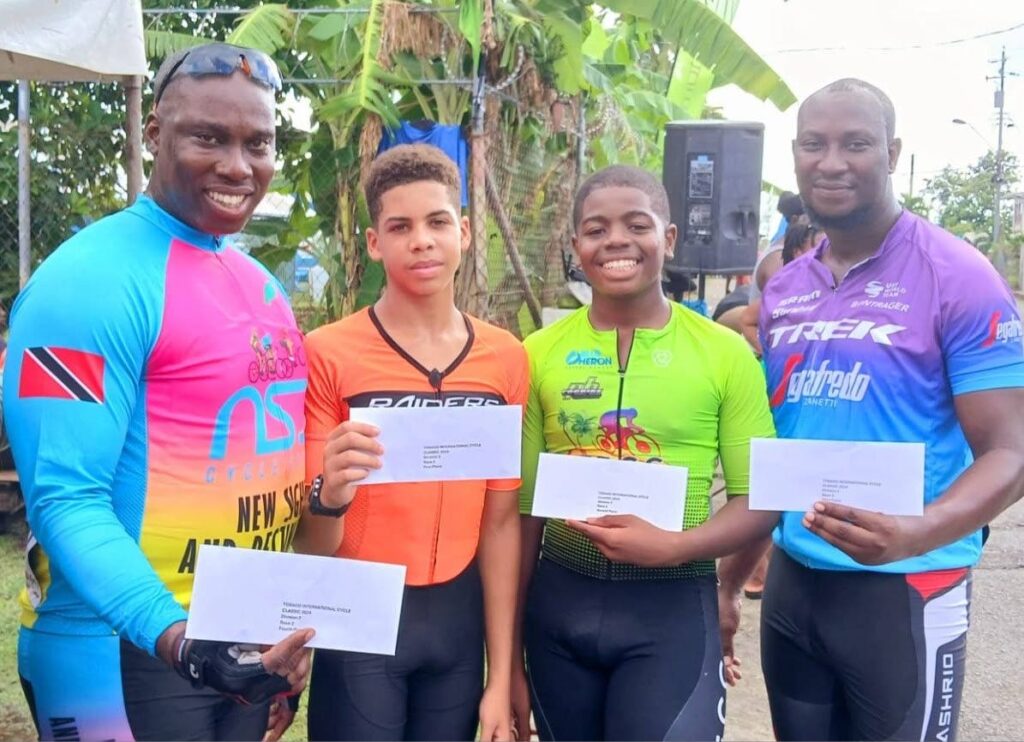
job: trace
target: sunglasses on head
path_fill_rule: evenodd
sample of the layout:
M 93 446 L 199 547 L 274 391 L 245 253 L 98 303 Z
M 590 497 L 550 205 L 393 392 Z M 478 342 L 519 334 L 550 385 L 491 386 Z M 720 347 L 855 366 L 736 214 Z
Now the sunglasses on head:
M 189 50 L 174 65 L 163 79 L 155 93 L 154 104 L 158 103 L 168 85 L 179 72 L 194 77 L 199 77 L 212 75 L 229 76 L 240 70 L 252 80 L 276 91 L 280 91 L 282 86 L 280 74 L 276 65 L 267 55 L 257 50 L 225 44 L 209 44 Z

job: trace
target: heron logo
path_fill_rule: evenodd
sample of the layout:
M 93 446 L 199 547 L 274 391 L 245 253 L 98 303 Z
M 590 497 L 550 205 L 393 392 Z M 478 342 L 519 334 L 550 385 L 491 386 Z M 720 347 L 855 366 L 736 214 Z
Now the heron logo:
M 569 352 L 566 358 L 566 365 L 571 366 L 612 366 L 612 360 L 610 356 L 603 353 L 597 349 L 591 350 L 574 350 Z

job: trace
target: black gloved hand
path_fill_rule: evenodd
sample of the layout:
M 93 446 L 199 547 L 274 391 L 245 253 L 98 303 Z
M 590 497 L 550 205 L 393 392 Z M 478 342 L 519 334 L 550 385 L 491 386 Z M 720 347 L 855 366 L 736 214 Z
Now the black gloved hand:
M 190 640 L 183 637 L 176 653 L 175 670 L 196 688 L 205 687 L 211 688 L 242 703 L 256 705 L 269 700 L 277 694 L 287 692 L 292 688 L 284 676 L 269 673 L 265 670 L 260 653 L 254 646 L 201 640 Z

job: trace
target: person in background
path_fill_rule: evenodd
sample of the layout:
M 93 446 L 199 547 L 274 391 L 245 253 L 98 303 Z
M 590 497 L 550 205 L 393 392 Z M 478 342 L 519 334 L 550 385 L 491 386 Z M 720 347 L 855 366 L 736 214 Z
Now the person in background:
M 761 357 L 761 348 L 758 336 L 758 319 L 762 292 L 769 279 L 783 265 L 781 253 L 789 227 L 804 213 L 804 207 L 799 195 L 786 191 L 780 195 L 777 208 L 782 218 L 775 237 L 755 265 L 752 277 L 749 302 L 746 310 L 739 321 L 740 331 L 754 350 L 757 356 Z

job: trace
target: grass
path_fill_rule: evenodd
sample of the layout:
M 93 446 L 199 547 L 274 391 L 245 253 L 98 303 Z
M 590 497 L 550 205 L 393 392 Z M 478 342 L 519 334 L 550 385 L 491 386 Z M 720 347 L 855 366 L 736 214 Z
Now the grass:
M 35 731 L 27 705 L 21 690 L 17 672 L 17 637 L 19 622 L 18 594 L 24 583 L 23 538 L 18 535 L 8 533 L 0 535 L 0 627 L 0 741 L 34 739 Z
M 34 726 L 18 680 L 17 665 L 17 638 L 20 621 L 18 595 L 24 584 L 23 538 L 19 535 L 7 533 L 0 535 L 0 628 L 0 742 L 34 739 L 36 735 Z M 294 723 L 283 738 L 289 742 L 298 742 L 306 739 L 306 693 Z

